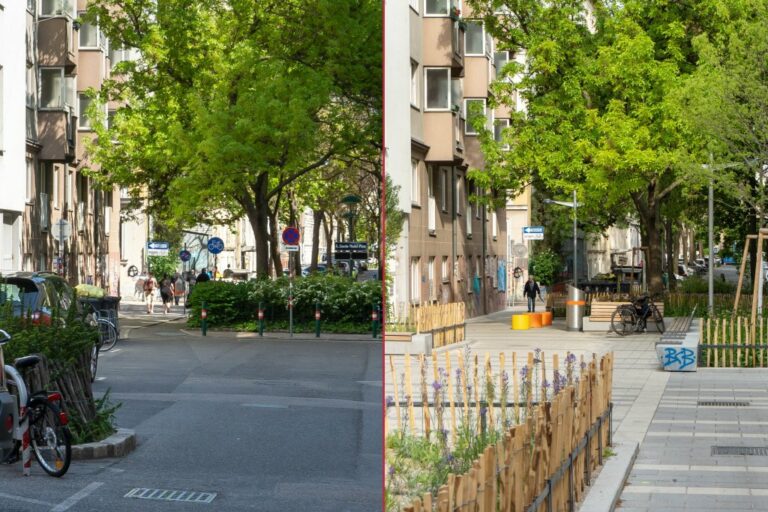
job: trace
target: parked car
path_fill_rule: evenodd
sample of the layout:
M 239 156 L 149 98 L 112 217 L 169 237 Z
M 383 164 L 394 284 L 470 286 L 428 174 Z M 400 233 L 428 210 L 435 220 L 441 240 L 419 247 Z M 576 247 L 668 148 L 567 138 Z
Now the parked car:
M 327 269 L 327 265 L 322 263 L 318 263 L 317 266 L 317 270 L 316 268 L 317 273 L 325 273 Z M 307 266 L 302 269 L 302 276 L 306 277 L 310 275 L 310 266 Z
M 74 294 L 72 287 L 61 277 L 56 274 L 44 272 L 14 272 L 4 275 L 0 281 L 0 304 L 11 303 L 14 316 L 29 315 L 34 323 L 50 324 L 53 313 L 57 306 L 61 309 L 61 314 L 65 314 L 73 304 Z

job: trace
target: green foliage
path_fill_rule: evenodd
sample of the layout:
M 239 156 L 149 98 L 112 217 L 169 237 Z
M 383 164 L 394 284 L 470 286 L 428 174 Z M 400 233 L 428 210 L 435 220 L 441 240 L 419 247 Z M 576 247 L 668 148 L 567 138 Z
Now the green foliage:
M 708 281 L 699 277 L 690 277 L 680 282 L 679 287 L 680 291 L 684 293 L 695 294 L 695 293 L 704 294 L 708 293 Z M 728 282 L 717 279 L 714 279 L 714 293 L 719 294 L 727 294 L 735 292 L 736 285 Z
M 174 251 L 170 251 L 169 256 L 148 256 L 147 258 L 149 271 L 152 272 L 158 281 L 164 276 L 172 277 L 177 271 L 180 259 L 174 254 Z
M 190 326 L 199 326 L 199 314 L 204 299 L 208 313 L 208 323 L 212 326 L 232 326 L 243 324 L 255 328 L 259 304 L 265 309 L 265 319 L 272 330 L 286 324 L 289 315 L 287 306 L 290 280 L 284 277 L 275 280 L 263 279 L 254 280 L 244 283 L 234 283 L 219 281 L 204 282 L 195 286 L 189 300 L 191 311 Z M 320 304 L 324 330 L 336 324 L 341 330 L 357 332 L 360 326 L 370 327 L 370 315 L 373 304 L 381 304 L 382 291 L 380 282 L 373 280 L 358 282 L 342 276 L 318 274 L 304 278 L 296 278 L 293 284 L 294 320 L 298 326 L 304 325 L 313 331 L 315 304 Z
M 122 403 L 112 403 L 109 397 L 111 390 L 108 390 L 103 397 L 95 401 L 96 417 L 91 421 L 86 421 L 75 413 L 75 409 L 69 412 L 69 427 L 73 437 L 72 444 L 80 444 L 105 439 L 111 435 L 116 431 L 114 425 L 116 412 L 122 405 Z
M 535 255 L 530 258 L 529 265 L 529 271 L 536 279 L 540 284 L 548 286 L 553 284 L 555 276 L 561 266 L 560 258 L 557 254 L 550 250 L 544 250 L 542 251 L 537 251 Z

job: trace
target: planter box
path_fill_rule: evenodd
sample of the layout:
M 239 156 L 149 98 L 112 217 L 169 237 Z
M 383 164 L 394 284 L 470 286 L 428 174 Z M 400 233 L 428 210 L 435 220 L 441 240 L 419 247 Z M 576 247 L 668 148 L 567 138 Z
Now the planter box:
M 385 354 L 399 355 L 406 354 L 420 354 L 431 355 L 433 339 L 431 334 L 394 333 L 390 334 L 385 334 Z M 409 336 L 406 341 L 405 336 Z

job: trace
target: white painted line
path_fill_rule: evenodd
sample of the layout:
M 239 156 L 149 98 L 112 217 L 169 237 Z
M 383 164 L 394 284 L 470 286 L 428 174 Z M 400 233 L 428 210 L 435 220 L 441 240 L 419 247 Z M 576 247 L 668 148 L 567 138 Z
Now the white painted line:
M 733 473 L 737 472 L 752 473 L 768 473 L 768 467 L 762 466 L 727 466 L 705 465 L 675 465 L 653 464 L 646 464 L 640 463 L 634 465 L 634 469 L 642 470 L 659 471 L 690 472 L 688 471 Z
M 698 419 L 682 420 L 655 419 L 652 423 L 665 424 L 680 424 L 715 425 L 734 425 L 757 426 L 768 426 L 768 421 L 743 421 L 721 420 L 702 420 Z
M 28 503 L 41 505 L 46 506 L 53 506 L 54 504 L 52 503 L 34 499 L 4 493 L 0 493 L 0 498 L 17 501 Z
M 97 377 L 96 376 L 95 381 L 103 381 L 107 379 L 104 377 Z
M 692 432 L 688 431 L 682 432 L 662 432 L 652 431 L 645 434 L 650 437 L 686 437 L 709 438 L 716 438 L 720 437 L 725 438 L 758 438 L 763 439 L 766 437 L 766 433 L 753 433 L 713 432 L 715 433 L 707 432 Z
M 81 500 L 87 497 L 104 484 L 103 482 L 93 482 L 66 500 L 52 508 L 50 512 L 63 512 L 69 509 Z
M 768 496 L 768 489 L 750 488 L 705 487 L 661 486 L 652 486 L 630 485 L 624 488 L 624 493 L 635 494 L 664 494 L 687 495 L 702 495 L 725 496 Z
M 768 405 L 764 406 L 740 406 L 736 407 L 732 406 L 703 406 L 683 404 L 676 404 L 672 403 L 670 404 L 660 403 L 658 407 L 667 409 L 671 408 L 678 409 L 688 409 L 711 410 L 716 410 L 727 409 L 732 410 L 736 409 L 747 410 L 763 410 L 768 409 Z
M 261 408 L 280 409 L 288 409 L 289 407 L 284 405 L 272 404 L 266 404 L 248 403 L 244 403 L 240 405 L 242 406 L 249 407 Z

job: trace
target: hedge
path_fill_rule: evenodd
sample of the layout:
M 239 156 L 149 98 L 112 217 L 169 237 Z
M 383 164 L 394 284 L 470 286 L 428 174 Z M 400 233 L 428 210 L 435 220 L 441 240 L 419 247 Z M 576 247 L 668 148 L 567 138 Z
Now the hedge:
M 189 298 L 191 314 L 187 324 L 193 327 L 199 327 L 202 302 L 206 302 L 208 326 L 216 327 L 234 326 L 256 320 L 259 303 L 265 310 L 265 321 L 270 322 L 287 322 L 289 317 L 288 306 L 289 278 L 283 277 L 275 280 L 262 279 L 239 283 L 220 281 L 209 281 L 195 285 Z M 328 275 L 315 275 L 295 279 L 293 285 L 294 320 L 297 324 L 314 321 L 315 305 L 319 303 L 324 323 L 369 323 L 372 306 L 381 304 L 382 290 L 380 281 L 373 280 L 358 282 L 344 276 Z

